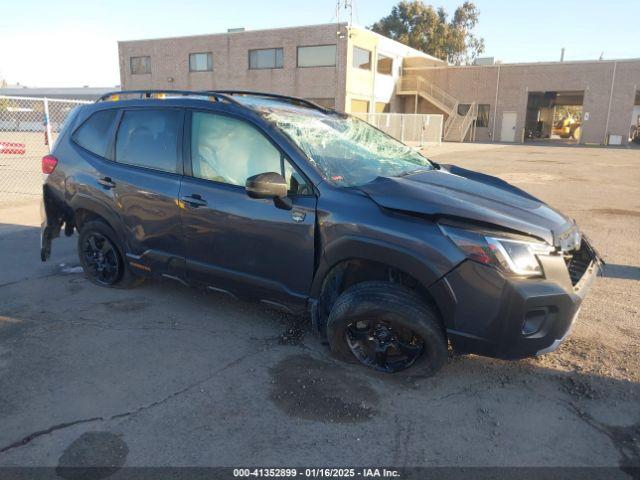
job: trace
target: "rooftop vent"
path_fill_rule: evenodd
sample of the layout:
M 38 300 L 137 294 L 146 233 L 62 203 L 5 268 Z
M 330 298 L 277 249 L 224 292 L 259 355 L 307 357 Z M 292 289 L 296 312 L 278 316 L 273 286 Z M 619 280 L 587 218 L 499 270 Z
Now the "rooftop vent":
M 474 60 L 474 65 L 492 65 L 496 63 L 495 61 L 495 57 L 479 57 Z

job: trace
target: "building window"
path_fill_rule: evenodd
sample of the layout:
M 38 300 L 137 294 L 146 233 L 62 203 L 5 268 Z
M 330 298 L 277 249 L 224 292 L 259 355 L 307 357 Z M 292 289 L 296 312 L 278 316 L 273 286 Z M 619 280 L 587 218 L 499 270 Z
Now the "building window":
M 377 73 L 387 75 L 392 75 L 393 67 L 393 58 L 380 54 L 378 54 L 377 59 Z
M 323 45 L 319 46 L 310 46 L 298 47 L 297 52 L 297 67 L 311 67 L 334 66 L 336 65 L 336 45 Z
M 375 105 L 375 112 L 378 113 L 389 113 L 390 111 L 390 104 L 385 102 L 376 102 Z
M 131 74 L 151 74 L 150 60 L 150 56 L 139 56 L 137 57 L 130 57 L 130 66 Z
M 457 114 L 461 116 L 465 116 L 467 114 L 471 107 L 471 104 L 459 104 L 457 110 Z
M 354 68 L 364 69 L 367 70 L 371 70 L 371 51 L 357 47 L 353 47 L 353 56 L 352 63 Z
M 328 108 L 335 109 L 335 98 L 307 98 L 307 100 L 311 101 L 323 107 Z
M 283 68 L 283 48 L 272 48 L 270 49 L 258 49 L 249 51 L 249 69 L 270 69 Z
M 489 120 L 490 104 L 478 104 L 478 112 L 476 124 L 477 127 L 489 127 Z
M 213 67 L 213 58 L 211 52 L 205 52 L 201 53 L 191 53 L 189 56 L 189 69 L 191 72 L 208 71 L 212 71 Z
M 351 113 L 368 113 L 369 111 L 369 101 L 363 100 L 353 99 L 351 102 Z

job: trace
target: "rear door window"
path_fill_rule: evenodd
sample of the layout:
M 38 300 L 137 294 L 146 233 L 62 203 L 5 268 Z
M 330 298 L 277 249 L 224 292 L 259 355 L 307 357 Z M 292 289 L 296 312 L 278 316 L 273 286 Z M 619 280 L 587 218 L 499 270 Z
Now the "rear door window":
M 109 145 L 111 139 L 110 132 L 117 113 L 116 109 L 109 109 L 96 112 L 89 117 L 74 133 L 72 137 L 73 141 L 85 149 L 99 156 L 106 158 L 107 156 Z
M 179 149 L 179 134 L 182 127 L 183 111 L 178 109 L 147 109 L 143 110 L 130 110 L 124 111 L 118 130 L 116 139 L 115 158 L 116 162 L 174 173 L 178 171 Z

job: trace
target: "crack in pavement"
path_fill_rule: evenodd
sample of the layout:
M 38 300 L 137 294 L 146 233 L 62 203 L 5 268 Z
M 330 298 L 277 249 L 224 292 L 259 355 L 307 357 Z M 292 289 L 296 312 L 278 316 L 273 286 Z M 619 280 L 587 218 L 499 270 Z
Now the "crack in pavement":
M 605 424 L 597 420 L 587 412 L 579 407 L 576 401 L 570 400 L 564 400 L 560 398 L 552 398 L 539 392 L 534 390 L 528 386 L 524 386 L 533 394 L 535 394 L 548 401 L 555 403 L 599 433 L 607 437 L 618 452 L 622 458 L 619 461 L 619 469 L 628 474 L 635 479 L 640 479 L 640 422 L 626 426 L 613 426 Z
M 24 278 L 0 284 L 0 288 L 10 286 L 29 281 L 38 280 L 56 276 L 58 275 L 62 276 L 63 274 L 58 271 L 54 272 L 53 272 L 39 276 L 31 277 Z
M 12 449 L 23 446 L 29 443 L 40 436 L 47 435 L 55 431 L 63 429 L 80 424 L 93 422 L 101 420 L 104 420 L 103 417 L 94 417 L 90 418 L 57 424 L 46 429 L 37 431 L 30 434 L 15 442 L 0 449 L 0 454 Z
M 587 412 L 578 407 L 576 403 L 572 401 L 567 404 L 569 410 L 578 418 L 597 431 L 603 434 L 609 438 L 613 445 L 622 457 L 619 463 L 619 469 L 629 474 L 635 479 L 640 477 L 640 422 L 627 426 L 613 426 L 605 424 L 595 419 Z
M 132 416 L 163 404 L 180 395 L 181 395 L 194 388 L 205 383 L 224 371 L 237 365 L 244 360 L 261 352 L 249 353 L 231 361 L 208 376 L 185 387 L 159 400 L 140 407 L 136 409 L 108 416 L 100 416 L 83 419 L 57 424 L 45 429 L 36 431 L 4 447 L 0 448 L 0 454 L 4 453 L 10 450 L 27 445 L 37 438 L 54 432 L 81 424 L 103 421 L 109 421 Z

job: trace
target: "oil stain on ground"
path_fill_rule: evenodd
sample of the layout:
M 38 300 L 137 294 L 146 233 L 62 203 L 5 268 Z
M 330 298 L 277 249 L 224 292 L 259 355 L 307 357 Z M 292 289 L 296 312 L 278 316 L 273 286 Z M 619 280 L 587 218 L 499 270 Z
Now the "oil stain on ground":
M 355 423 L 369 421 L 376 413 L 375 408 L 378 402 L 378 395 L 366 382 L 350 375 L 334 364 L 304 355 L 293 355 L 287 357 L 270 369 L 272 381 L 271 401 L 288 415 L 300 418 L 328 423 Z
M 98 480 L 107 478 L 117 472 L 125 463 L 128 453 L 128 447 L 119 435 L 104 431 L 85 432 L 67 447 L 60 458 L 56 470 L 57 475 L 67 480 Z

